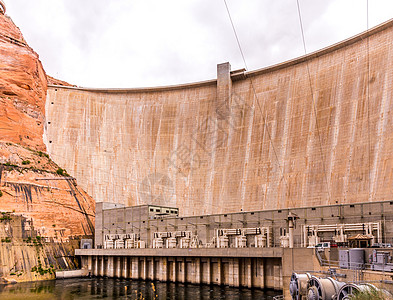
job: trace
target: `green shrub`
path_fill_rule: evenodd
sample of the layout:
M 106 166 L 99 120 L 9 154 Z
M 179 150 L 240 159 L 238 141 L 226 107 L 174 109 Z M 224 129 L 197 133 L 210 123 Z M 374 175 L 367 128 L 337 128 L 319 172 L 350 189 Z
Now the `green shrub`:
M 29 160 L 24 160 L 23 162 L 22 160 L 22 165 L 27 165 L 31 163 Z
M 49 158 L 49 155 L 45 153 L 41 152 L 43 151 L 39 151 L 37 152 L 40 157 L 45 157 Z
M 62 169 L 63 168 L 58 168 L 56 172 L 58 175 L 65 176 L 69 176 L 66 170 Z
M 12 216 L 11 218 L 10 213 L 4 212 L 2 212 L 2 216 L 0 217 L 0 221 L 11 220 L 12 220 Z
M 378 289 L 374 288 L 371 288 L 364 291 L 358 292 L 354 294 L 354 295 L 349 298 L 352 300 L 384 300 L 388 299 L 391 300 L 393 299 L 391 295 L 388 293 Z
M 3 192 L 1 190 L 0 192 L 0 197 L 4 196 L 3 195 Z

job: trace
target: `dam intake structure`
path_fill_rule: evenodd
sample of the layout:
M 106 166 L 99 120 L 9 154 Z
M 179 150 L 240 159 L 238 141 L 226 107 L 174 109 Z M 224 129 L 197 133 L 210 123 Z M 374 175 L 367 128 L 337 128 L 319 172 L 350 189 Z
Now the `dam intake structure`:
M 192 216 L 184 217 L 178 208 L 165 206 L 147 205 L 128 207 L 115 203 L 97 203 L 96 209 L 94 249 L 89 246 L 76 250 L 76 255 L 81 257 L 82 271 L 93 276 L 165 281 L 200 284 L 211 284 L 264 289 L 283 291 L 286 296 L 296 293 L 294 286 L 293 272 L 301 274 L 310 273 L 310 294 L 323 297 L 314 299 L 332 299 L 329 295 L 337 295 L 339 288 L 345 284 L 341 281 L 360 283 L 372 282 L 376 285 L 392 290 L 393 283 L 390 279 L 393 273 L 393 263 L 390 258 L 393 254 L 390 242 L 393 235 L 392 201 L 377 202 L 277 210 L 252 211 L 235 213 Z M 339 285 L 326 278 L 330 276 L 340 280 Z M 297 287 L 304 292 L 304 284 L 297 282 Z M 330 288 L 325 288 L 324 284 L 329 284 Z M 367 257 L 373 258 L 367 262 Z

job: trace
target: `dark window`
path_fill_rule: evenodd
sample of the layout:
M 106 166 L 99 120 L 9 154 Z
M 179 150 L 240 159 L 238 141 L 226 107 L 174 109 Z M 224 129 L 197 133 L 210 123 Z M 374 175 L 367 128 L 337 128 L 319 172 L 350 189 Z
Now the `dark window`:
M 254 212 L 251 212 L 251 215 L 254 215 Z
M 200 219 L 203 219 L 203 216 L 200 216 Z
M 169 210 L 166 210 L 166 213 L 169 213 Z
M 156 209 L 156 212 L 160 212 L 160 209 Z
M 317 210 L 315 209 L 317 208 L 312 208 L 313 211 Z
M 281 213 L 283 211 L 279 210 L 278 209 L 278 213 Z
M 356 207 L 354 205 L 350 205 L 351 209 L 352 208 Z
M 150 208 L 150 212 L 154 212 L 154 209 L 152 208 Z

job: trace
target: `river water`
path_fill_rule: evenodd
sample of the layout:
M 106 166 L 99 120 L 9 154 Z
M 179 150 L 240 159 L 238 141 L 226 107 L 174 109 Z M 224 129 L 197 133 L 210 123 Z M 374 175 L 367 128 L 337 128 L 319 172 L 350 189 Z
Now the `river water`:
M 195 300 L 210 299 L 237 299 L 241 300 L 256 299 L 272 299 L 278 292 L 257 290 L 255 289 L 243 289 L 203 285 L 189 285 L 171 283 L 153 282 L 122 280 L 116 279 L 95 278 L 91 279 L 73 279 L 27 283 L 22 283 L 10 285 L 0 285 L 0 300 L 11 300 L 18 299 L 25 300 L 60 299 L 64 300 L 75 299 L 132 299 L 136 300 L 161 299 Z

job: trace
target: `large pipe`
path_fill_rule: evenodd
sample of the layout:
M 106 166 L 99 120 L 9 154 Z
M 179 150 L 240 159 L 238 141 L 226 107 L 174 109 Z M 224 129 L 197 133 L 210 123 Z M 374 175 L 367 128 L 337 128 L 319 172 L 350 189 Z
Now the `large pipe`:
M 307 300 L 335 300 L 340 288 L 346 283 L 337 281 L 329 277 L 327 278 L 319 278 L 312 276 L 308 283 Z
M 308 282 L 311 277 L 312 276 L 308 273 L 302 274 L 293 273 L 291 277 L 290 284 L 290 292 L 292 299 L 293 300 L 299 300 L 306 299 L 308 284 Z

